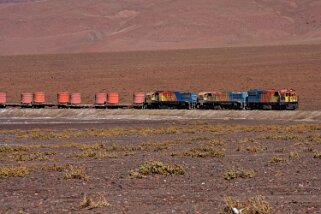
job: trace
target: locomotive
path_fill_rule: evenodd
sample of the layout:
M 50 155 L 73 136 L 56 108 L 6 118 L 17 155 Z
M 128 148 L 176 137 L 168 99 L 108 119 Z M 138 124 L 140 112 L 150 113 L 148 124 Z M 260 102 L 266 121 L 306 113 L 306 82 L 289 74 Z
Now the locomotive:
M 253 109 L 272 110 L 294 110 L 298 108 L 298 97 L 296 91 L 292 89 L 272 90 L 251 89 L 251 90 L 244 92 L 201 92 L 197 94 L 192 92 L 177 92 L 159 91 L 147 94 L 144 108 L 170 108 L 201 109 L 212 109 L 216 110 L 223 109 L 237 109 L 242 110 L 244 109 L 249 110 Z

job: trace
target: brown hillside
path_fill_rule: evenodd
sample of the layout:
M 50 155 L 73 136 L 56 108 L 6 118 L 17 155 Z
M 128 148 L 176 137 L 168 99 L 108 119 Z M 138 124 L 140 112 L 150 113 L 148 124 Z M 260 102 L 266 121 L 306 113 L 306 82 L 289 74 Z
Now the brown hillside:
M 4 3 L 9 1 L 0 1 L 0 55 L 52 53 L 99 52 L 137 50 L 171 49 L 234 46 L 263 45 L 270 44 L 301 43 L 321 43 L 321 0 L 315 0 L 188 0 L 165 0 L 161 1 L 143 0 L 95 0 L 91 1 L 79 0 L 17 1 L 25 3 Z

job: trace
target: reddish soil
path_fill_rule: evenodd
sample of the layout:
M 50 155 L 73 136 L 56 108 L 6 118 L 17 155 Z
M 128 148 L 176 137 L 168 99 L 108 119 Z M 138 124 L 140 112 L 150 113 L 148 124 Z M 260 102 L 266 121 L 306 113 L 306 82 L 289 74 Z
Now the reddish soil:
M 317 0 L 220 0 L 186 0 L 164 1 L 132 0 L 111 0 L 107 1 L 97 0 L 92 1 L 82 0 L 53 1 L 0 0 L 0 55 L 90 52 L 107 52 L 111 51 L 204 48 L 214 47 L 280 44 L 321 43 L 321 2 Z M 7 3 L 9 2 L 24 2 L 22 3 Z
M 231 90 L 240 91 L 252 88 L 261 88 L 265 89 L 272 88 L 292 88 L 297 90 L 300 96 L 300 109 L 305 110 L 320 110 L 321 102 L 321 77 L 320 73 L 321 63 L 321 45 L 300 45 L 296 46 L 285 46 L 263 47 L 233 48 L 204 49 L 165 51 L 128 52 L 56 55 L 0 56 L 0 91 L 8 92 L 8 102 L 20 102 L 20 92 L 44 91 L 47 95 L 47 101 L 56 102 L 56 92 L 64 90 L 82 93 L 83 103 L 94 103 L 94 93 L 101 91 L 116 91 L 120 93 L 121 102 L 132 103 L 132 94 L 136 91 L 168 90 L 205 91 L 220 91 Z
M 30 174 L 23 177 L 0 178 L 0 212 L 49 213 L 88 213 L 88 211 L 79 207 L 84 195 L 102 194 L 108 201 L 111 206 L 93 209 L 91 213 L 218 213 L 224 206 L 224 196 L 232 196 L 236 199 L 243 199 L 262 194 L 272 207 L 272 213 L 320 213 L 321 209 L 320 190 L 321 192 L 320 167 L 321 158 L 313 158 L 315 153 L 321 151 L 320 124 L 303 124 L 256 121 L 183 121 L 179 122 L 125 121 L 109 121 L 104 124 L 44 125 L 2 125 L 0 139 L 2 149 L 4 144 L 8 146 L 19 145 L 23 146 L 42 145 L 42 148 L 33 149 L 26 151 L 1 153 L 1 160 L 0 167 L 19 165 L 15 158 L 17 153 L 30 154 L 36 152 L 55 152 L 45 161 L 33 160 L 20 162 L 23 166 L 34 167 Z M 99 143 L 109 147 L 113 144 L 132 147 L 138 147 L 149 141 L 155 141 L 157 146 L 160 142 L 182 139 L 179 144 L 171 144 L 166 147 L 151 146 L 146 150 L 139 150 L 132 153 L 116 150 L 108 153 L 117 155 L 117 157 L 104 159 L 68 157 L 67 155 L 82 151 L 78 148 L 58 148 L 65 143 L 79 143 L 87 145 Z M 129 171 L 150 160 L 183 165 L 186 174 L 169 176 L 151 175 L 141 179 L 129 177 Z M 188 148 L 198 147 L 214 139 L 224 141 L 223 145 L 216 145 L 215 148 L 225 149 L 225 157 L 204 157 L 172 156 L 171 154 L 183 151 Z M 40 166 L 49 166 L 54 164 L 64 166 L 68 164 L 85 166 L 89 180 L 72 179 L 68 180 L 64 179 L 64 172 L 39 170 Z M 134 132 L 108 136 L 79 135 L 70 137 L 70 134 L 82 133 L 99 129 L 97 133 L 107 133 L 111 128 L 115 128 L 136 130 L 140 128 L 150 128 L 156 130 L 169 128 L 177 131 L 172 133 L 140 134 Z M 255 176 L 251 178 L 239 178 L 232 180 L 224 180 L 224 173 L 234 167 L 241 167 L 255 170 Z M 272 162 L 273 157 L 282 157 L 286 162 Z M 297 152 L 299 157 L 289 158 L 289 152 Z M 255 152 L 249 152 L 248 148 L 254 147 L 260 148 Z M 24 130 L 38 128 L 33 134 Z M 201 130 L 195 133 L 185 130 Z M 283 136 L 280 140 L 272 137 Z M 63 134 L 58 138 L 53 134 Z M 51 145 L 57 148 L 45 148 Z

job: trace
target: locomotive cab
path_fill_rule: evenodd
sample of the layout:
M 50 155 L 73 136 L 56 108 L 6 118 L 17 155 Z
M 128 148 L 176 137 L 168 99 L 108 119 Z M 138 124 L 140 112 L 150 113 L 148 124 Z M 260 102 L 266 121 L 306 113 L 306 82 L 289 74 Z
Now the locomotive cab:
M 283 104 L 284 108 L 284 109 L 291 110 L 296 110 L 294 109 L 298 108 L 298 99 L 297 92 L 295 90 L 291 89 L 284 89 L 279 91 L 280 95 L 280 104 Z
M 284 89 L 279 91 L 280 95 L 280 101 L 282 102 L 289 103 L 293 103 L 298 102 L 298 98 L 297 94 L 295 90 L 291 89 L 290 90 Z

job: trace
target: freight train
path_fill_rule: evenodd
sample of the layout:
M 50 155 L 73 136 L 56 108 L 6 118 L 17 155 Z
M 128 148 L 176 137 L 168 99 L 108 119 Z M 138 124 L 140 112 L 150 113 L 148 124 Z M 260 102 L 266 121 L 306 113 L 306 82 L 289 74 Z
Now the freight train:
M 77 93 L 59 92 L 57 95 L 57 103 L 49 103 L 45 102 L 45 95 L 43 92 L 29 93 L 21 93 L 21 103 L 6 103 L 6 93 L 0 93 L 0 108 L 12 107 L 33 108 L 43 108 L 47 107 L 66 108 L 130 108 L 153 109 L 211 109 L 215 110 L 224 109 L 249 110 L 255 109 L 266 110 L 296 110 L 299 106 L 299 99 L 296 91 L 292 89 L 272 90 L 253 89 L 243 92 L 202 92 L 198 93 L 192 92 L 170 91 L 156 91 L 149 93 L 138 92 L 134 94 L 133 104 L 119 104 L 119 95 L 117 92 L 105 93 L 97 93 L 95 96 L 95 104 L 81 104 L 81 94 Z

